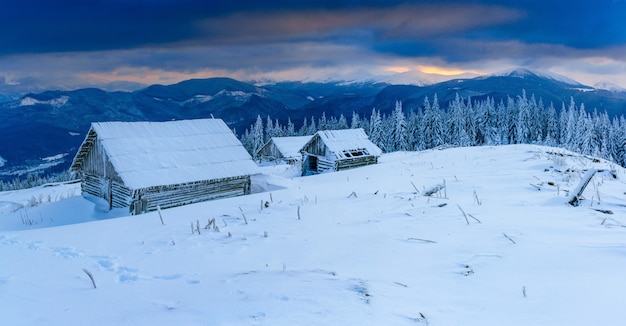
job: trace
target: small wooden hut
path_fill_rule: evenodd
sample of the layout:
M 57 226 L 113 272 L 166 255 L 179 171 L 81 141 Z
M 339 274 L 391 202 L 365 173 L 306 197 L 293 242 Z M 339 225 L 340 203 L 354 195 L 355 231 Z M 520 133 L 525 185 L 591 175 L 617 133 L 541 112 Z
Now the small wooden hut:
M 292 137 L 272 137 L 257 153 L 258 158 L 264 161 L 270 161 L 283 160 L 291 164 L 293 164 L 301 160 L 302 156 L 300 150 L 313 136 L 294 136 Z
M 81 177 L 81 187 L 83 193 L 106 199 L 110 208 L 128 208 L 130 214 L 139 214 L 143 212 L 156 210 L 157 207 L 166 208 L 204 201 L 217 198 L 249 194 L 251 187 L 250 175 L 258 173 L 257 166 L 229 127 L 221 119 L 199 119 L 165 122 L 93 122 L 85 139 L 74 158 L 71 169 Z
M 337 171 L 377 163 L 378 157 L 382 154 L 382 150 L 370 141 L 363 129 L 359 128 L 357 129 L 331 130 L 318 131 L 301 149 L 303 163 L 302 164 L 302 175 L 307 175 L 320 173 L 328 171 Z

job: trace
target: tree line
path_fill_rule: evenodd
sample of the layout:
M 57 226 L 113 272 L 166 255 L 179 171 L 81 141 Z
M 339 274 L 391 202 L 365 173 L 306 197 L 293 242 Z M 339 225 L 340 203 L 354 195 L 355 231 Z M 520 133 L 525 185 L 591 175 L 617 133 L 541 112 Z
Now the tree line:
M 610 118 L 606 112 L 599 113 L 595 108 L 589 113 L 583 103 L 577 105 L 572 97 L 568 104 L 562 102 L 558 111 L 552 103 L 545 105 L 540 97 L 538 101 L 533 94 L 529 97 L 523 89 L 521 95 L 504 99 L 496 103 L 492 97 L 482 100 L 463 99 L 458 95 L 443 108 L 439 104 L 436 93 L 431 100 L 426 96 L 423 105 L 408 110 L 404 109 L 401 102 L 397 101 L 394 110 L 388 114 L 383 114 L 374 107 L 369 117 L 363 117 L 353 111 L 350 121 L 343 115 L 327 118 L 324 112 L 319 118 L 304 119 L 300 127 L 296 128 L 290 118 L 285 125 L 267 116 L 265 124 L 259 115 L 256 120 L 240 137 L 244 146 L 254 157 L 259 149 L 272 137 L 311 135 L 320 130 L 355 128 L 362 128 L 368 133 L 370 140 L 381 148 L 384 152 L 425 150 L 442 146 L 472 146 L 518 144 L 537 144 L 563 148 L 583 154 L 596 156 L 626 166 L 626 121 L 624 116 Z

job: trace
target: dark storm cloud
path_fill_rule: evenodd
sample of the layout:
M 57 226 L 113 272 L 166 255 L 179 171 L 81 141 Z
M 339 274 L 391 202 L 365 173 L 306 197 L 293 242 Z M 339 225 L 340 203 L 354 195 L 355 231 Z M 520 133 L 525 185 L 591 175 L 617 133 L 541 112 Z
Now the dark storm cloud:
M 41 0 L 24 0 L 22 1 L 5 1 L 0 6 L 0 54 L 38 53 L 124 49 L 218 38 L 230 31 L 219 28 L 210 31 L 198 29 L 198 22 L 215 19 L 239 12 L 247 12 L 268 13 L 285 10 L 297 11 L 324 8 L 330 10 L 347 6 L 351 6 L 351 2 L 331 1 L 226 1 L 188 0 L 61 0 L 57 1 Z
M 0 13 L 0 54 L 7 54 L 104 50 L 214 42 L 263 42 L 277 40 L 332 40 L 357 43 L 364 47 L 402 55 L 420 55 L 423 48 L 429 54 L 436 52 L 443 37 L 495 40 L 518 40 L 525 43 L 541 43 L 558 44 L 575 48 L 589 48 L 609 46 L 624 43 L 626 30 L 626 5 L 620 1 L 488 1 L 480 2 L 412 1 L 267 1 L 133 0 L 84 1 L 80 0 L 49 1 L 45 0 L 5 2 Z

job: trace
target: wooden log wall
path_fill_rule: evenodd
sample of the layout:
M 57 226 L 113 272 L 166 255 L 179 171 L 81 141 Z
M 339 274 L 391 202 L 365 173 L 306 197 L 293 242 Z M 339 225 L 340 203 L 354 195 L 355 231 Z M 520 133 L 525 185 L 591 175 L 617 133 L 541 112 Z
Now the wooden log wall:
M 360 157 L 356 157 L 348 159 L 338 160 L 337 163 L 337 171 L 354 168 L 356 167 L 368 165 L 373 164 L 377 164 L 378 156 L 361 156 Z
M 112 188 L 111 186 L 112 196 L 112 208 L 122 208 L 131 206 L 133 194 L 132 190 L 126 187 L 122 184 L 117 182 L 112 182 Z
M 81 185 L 81 189 L 83 193 L 86 193 L 98 197 L 102 198 L 103 194 L 103 190 L 105 185 L 105 181 L 102 177 L 89 173 L 83 173 Z
M 336 162 L 322 157 L 318 157 L 317 170 L 317 172 L 321 173 L 330 170 L 335 170 L 336 166 Z
M 138 213 L 157 210 L 157 206 L 164 208 L 168 208 L 220 198 L 249 194 L 251 185 L 250 176 L 242 176 L 208 181 L 202 181 L 184 184 L 148 188 L 139 190 L 134 192 L 132 205 L 129 203 L 130 208 L 135 208 L 140 207 L 140 211 L 130 212 L 133 213 Z

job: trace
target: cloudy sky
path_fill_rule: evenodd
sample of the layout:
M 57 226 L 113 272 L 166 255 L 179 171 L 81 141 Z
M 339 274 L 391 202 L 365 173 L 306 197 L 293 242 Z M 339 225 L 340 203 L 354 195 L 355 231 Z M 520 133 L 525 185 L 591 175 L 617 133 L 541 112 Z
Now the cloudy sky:
M 427 73 L 453 77 L 491 73 L 515 67 L 523 67 L 562 74 L 589 85 L 599 82 L 610 82 L 626 88 L 626 0 L 603 0 L 419 1 L 329 0 L 314 1 L 268 0 L 264 1 L 216 0 L 19 0 L 0 3 L 0 83 L 6 86 L 35 84 L 59 88 L 97 86 L 122 87 L 123 82 L 146 84 L 171 84 L 185 79 L 224 76 L 245 80 L 356 80 L 401 73 L 417 78 Z

